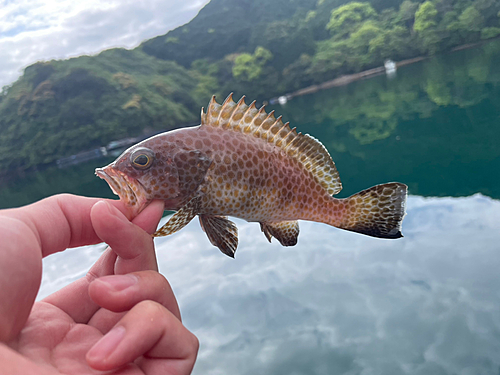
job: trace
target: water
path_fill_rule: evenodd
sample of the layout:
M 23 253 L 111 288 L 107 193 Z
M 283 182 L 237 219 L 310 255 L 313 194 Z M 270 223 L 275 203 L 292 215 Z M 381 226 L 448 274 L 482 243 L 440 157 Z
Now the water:
M 500 43 L 496 42 L 399 69 L 394 80 L 382 76 L 343 87 L 295 99 L 275 109 L 300 130 L 314 135 L 328 147 L 338 167 L 344 186 L 343 197 L 378 183 L 401 180 L 410 186 L 410 197 L 401 240 L 380 240 L 343 231 L 321 224 L 302 222 L 298 245 L 290 248 L 267 242 L 257 225 L 236 220 L 240 234 L 240 245 L 234 260 L 226 257 L 210 245 L 196 220 L 171 237 L 157 239 L 160 270 L 170 281 L 178 298 L 185 324 L 200 338 L 201 346 L 195 374 L 384 374 L 498 374 L 500 370 L 500 179 Z M 24 204 L 50 194 L 63 191 L 98 196 L 109 196 L 109 188 L 92 174 L 94 166 L 89 164 L 66 170 L 48 170 L 2 188 L 0 201 L 3 206 Z M 101 245 L 72 250 L 46 258 L 40 298 L 83 275 L 103 250 Z
M 400 68 L 394 80 L 381 76 L 339 88 L 293 99 L 284 106 L 273 106 L 275 110 L 300 131 L 312 134 L 323 142 L 334 158 L 344 186 L 342 197 L 372 185 L 389 181 L 400 181 L 409 184 L 411 194 L 425 196 L 466 196 L 479 192 L 496 199 L 500 199 L 500 174 L 494 172 L 500 170 L 500 63 L 500 40 L 478 48 L 461 51 L 424 62 Z M 112 197 L 107 184 L 94 176 L 93 169 L 106 164 L 112 159 L 107 159 L 61 170 L 55 167 L 0 186 L 0 208 L 13 207 L 26 204 L 55 193 L 69 192 L 93 196 Z

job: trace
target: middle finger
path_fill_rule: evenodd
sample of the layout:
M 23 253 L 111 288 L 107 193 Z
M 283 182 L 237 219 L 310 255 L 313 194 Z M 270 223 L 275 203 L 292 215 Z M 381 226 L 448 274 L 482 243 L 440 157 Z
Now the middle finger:
M 142 271 L 124 275 L 106 276 L 98 279 L 92 282 L 89 287 L 89 295 L 92 300 L 101 307 L 105 309 L 98 312 L 92 317 L 89 323 L 105 334 L 116 322 L 117 319 L 108 319 L 107 315 L 111 314 L 116 318 L 115 313 L 120 313 L 129 310 L 139 302 L 148 300 L 157 302 L 169 310 L 177 319 L 181 320 L 179 308 L 173 292 L 170 285 L 164 276 L 157 272 L 153 271 Z

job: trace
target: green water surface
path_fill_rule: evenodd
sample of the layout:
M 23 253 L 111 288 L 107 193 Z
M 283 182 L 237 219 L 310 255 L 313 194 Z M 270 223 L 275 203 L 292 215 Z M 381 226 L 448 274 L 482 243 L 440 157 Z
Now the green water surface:
M 409 185 L 410 194 L 424 196 L 467 196 L 478 192 L 496 199 L 500 197 L 500 41 L 494 41 L 475 48 L 452 53 L 400 68 L 395 78 L 390 79 L 383 75 L 314 94 L 295 98 L 283 106 L 273 106 L 275 110 L 300 131 L 317 137 L 328 148 L 339 170 L 344 189 L 340 196 L 346 196 L 373 185 L 390 181 L 400 181 Z M 0 208 L 13 207 L 30 203 L 50 195 L 63 192 L 101 197 L 113 197 L 106 183 L 94 176 L 94 169 L 108 163 L 111 159 L 102 159 L 65 169 L 50 168 L 2 184 L 0 188 Z

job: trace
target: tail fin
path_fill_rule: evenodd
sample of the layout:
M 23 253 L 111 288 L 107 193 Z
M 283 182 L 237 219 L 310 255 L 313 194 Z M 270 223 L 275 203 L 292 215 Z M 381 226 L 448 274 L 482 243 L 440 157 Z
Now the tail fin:
M 338 227 L 343 229 L 381 238 L 389 238 L 393 239 L 403 237 L 401 231 L 401 226 L 405 211 L 407 192 L 407 185 L 400 183 L 388 183 L 375 186 L 353 195 L 345 200 L 345 206 L 346 212 L 341 223 Z

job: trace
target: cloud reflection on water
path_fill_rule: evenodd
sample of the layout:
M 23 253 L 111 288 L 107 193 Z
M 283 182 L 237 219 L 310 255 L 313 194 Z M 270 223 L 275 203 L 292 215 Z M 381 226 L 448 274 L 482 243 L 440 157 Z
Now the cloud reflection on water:
M 237 220 L 241 244 L 233 261 L 211 246 L 196 221 L 174 236 L 156 239 L 161 272 L 168 278 L 178 297 L 185 324 L 200 338 L 201 346 L 195 374 L 379 374 L 498 374 L 500 367 L 500 230 L 500 202 L 480 195 L 464 198 L 432 198 L 410 197 L 403 232 L 406 238 L 396 241 L 378 240 L 314 223 L 302 222 L 298 246 L 285 249 L 275 242 L 269 244 L 256 225 Z M 103 250 L 101 246 L 68 251 L 45 260 L 44 282 L 40 294 L 44 296 L 84 274 Z

